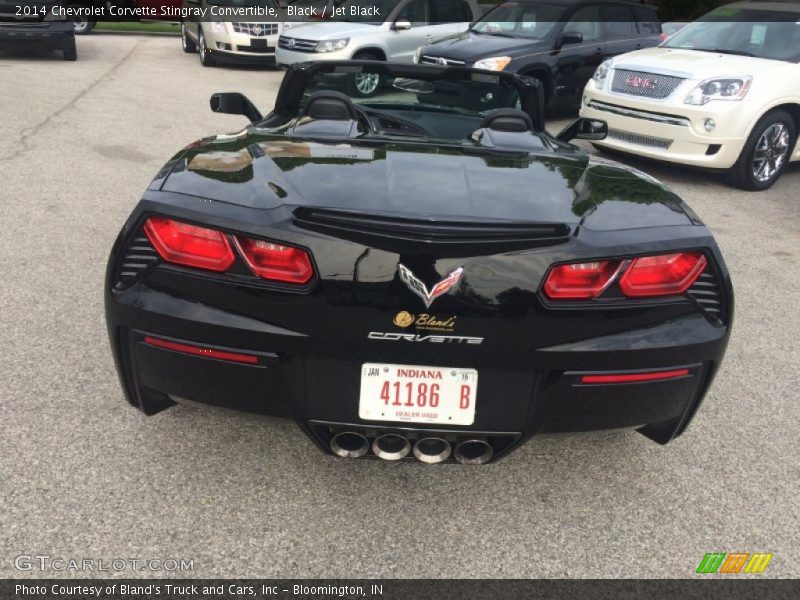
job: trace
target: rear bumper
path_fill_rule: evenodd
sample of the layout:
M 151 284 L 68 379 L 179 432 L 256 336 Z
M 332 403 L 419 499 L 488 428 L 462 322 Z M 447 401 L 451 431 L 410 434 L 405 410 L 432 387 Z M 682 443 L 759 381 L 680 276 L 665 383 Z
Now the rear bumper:
M 61 49 L 74 43 L 74 28 L 71 22 L 54 21 L 56 22 L 25 23 L 15 24 L 4 22 L 0 24 L 0 48 L 8 48 L 23 47 L 49 49 Z
M 330 435 L 337 430 L 368 430 L 376 427 L 418 435 L 443 429 L 437 426 L 365 422 L 357 413 L 362 359 L 316 350 L 308 338 L 261 324 L 249 329 L 233 314 L 224 314 L 211 307 L 168 295 L 142 282 L 118 295 L 108 295 L 106 308 L 111 343 L 123 387 L 129 402 L 150 415 L 183 400 L 293 419 L 326 451 Z M 532 352 L 530 369 L 508 368 L 498 365 L 479 366 L 480 380 L 475 424 L 467 428 L 442 428 L 462 437 L 472 432 L 496 432 L 510 444 L 495 451 L 497 457 L 534 435 L 635 427 L 662 444 L 682 433 L 697 408 L 724 354 L 730 329 L 713 325 L 697 314 L 669 324 Z M 587 384 L 582 380 L 585 375 L 669 370 L 686 369 L 686 376 L 643 383 Z M 153 345 L 145 340 L 149 337 L 255 358 L 252 364 L 194 355 Z M 464 366 L 460 359 L 439 361 L 439 366 Z M 333 428 L 312 427 L 312 422 L 331 423 Z M 383 349 L 375 347 L 373 357 Z

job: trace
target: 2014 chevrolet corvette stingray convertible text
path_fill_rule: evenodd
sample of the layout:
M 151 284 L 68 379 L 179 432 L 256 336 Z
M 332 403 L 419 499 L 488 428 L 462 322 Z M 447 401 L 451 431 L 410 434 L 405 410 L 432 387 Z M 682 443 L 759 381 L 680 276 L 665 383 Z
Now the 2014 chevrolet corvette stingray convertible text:
M 568 140 L 603 138 L 605 123 L 581 118 L 554 137 L 545 130 L 540 82 L 523 76 L 461 68 L 352 61 L 298 64 L 288 69 L 271 113 L 265 117 L 240 94 L 217 94 L 210 100 L 214 111 L 246 115 L 251 122 L 242 132 L 200 139 L 175 155 L 156 176 L 116 240 L 107 271 L 106 312 L 112 351 L 127 400 L 149 415 L 185 400 L 292 418 L 321 448 L 340 456 L 481 464 L 502 456 L 535 434 L 630 427 L 663 444 L 685 431 L 720 365 L 730 332 L 733 296 L 728 272 L 711 234 L 680 198 L 646 174 L 590 156 Z M 366 99 L 348 93 L 367 77 L 379 82 L 380 91 Z

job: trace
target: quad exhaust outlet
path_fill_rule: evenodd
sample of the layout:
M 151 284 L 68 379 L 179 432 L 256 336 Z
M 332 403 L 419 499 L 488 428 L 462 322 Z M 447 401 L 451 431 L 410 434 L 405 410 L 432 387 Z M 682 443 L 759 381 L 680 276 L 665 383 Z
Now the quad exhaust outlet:
M 360 458 L 370 453 L 383 460 L 396 461 L 412 456 L 421 462 L 428 464 L 437 464 L 452 459 L 464 465 L 482 465 L 491 461 L 495 453 L 493 445 L 486 437 L 480 436 L 473 437 L 454 435 L 447 436 L 431 435 L 420 437 L 413 436 L 407 437 L 399 432 L 375 432 L 343 429 L 333 433 L 329 441 L 330 450 L 334 455 L 345 458 Z
M 423 463 L 434 464 L 439 463 L 449 458 L 451 451 L 451 445 L 447 440 L 437 437 L 430 437 L 420 439 L 414 444 L 413 451 L 414 456 Z
M 493 449 L 486 439 L 481 438 L 477 438 L 461 442 L 455 447 L 454 456 L 457 461 L 462 464 L 481 465 L 490 461 L 493 455 Z
M 406 457 L 411 452 L 411 445 L 408 439 L 400 435 L 390 433 L 379 436 L 373 441 L 372 448 L 374 454 L 384 460 L 395 461 Z
M 369 441 L 365 436 L 359 433 L 351 431 L 343 431 L 336 434 L 331 438 L 330 445 L 331 450 L 335 455 L 346 458 L 358 458 L 364 456 L 369 450 Z

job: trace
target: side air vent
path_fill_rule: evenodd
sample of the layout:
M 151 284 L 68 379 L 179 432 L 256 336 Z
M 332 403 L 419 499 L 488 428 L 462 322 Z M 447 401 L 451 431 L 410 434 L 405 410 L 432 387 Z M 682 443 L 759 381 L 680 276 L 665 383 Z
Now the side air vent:
M 698 278 L 694 284 L 689 288 L 688 293 L 713 320 L 722 321 L 726 318 L 723 312 L 723 302 L 722 291 L 715 273 L 713 269 L 709 266 Z
M 129 285 L 150 267 L 158 262 L 159 258 L 157 253 L 144 233 L 140 231 L 128 244 L 120 261 L 117 273 L 116 284 L 117 287 L 124 287 Z
M 484 254 L 488 252 L 501 252 L 563 243 L 570 234 L 570 227 L 564 224 L 451 221 L 428 219 L 417 219 L 308 208 L 297 208 L 294 213 L 294 224 L 300 227 L 389 251 L 420 253 L 433 250 L 440 256 L 446 256 L 451 252 L 463 256 Z

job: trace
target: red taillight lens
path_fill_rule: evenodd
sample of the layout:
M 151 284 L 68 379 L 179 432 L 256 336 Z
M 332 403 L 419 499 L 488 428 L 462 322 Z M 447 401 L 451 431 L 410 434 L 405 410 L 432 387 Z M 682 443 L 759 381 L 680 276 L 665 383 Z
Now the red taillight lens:
M 662 32 L 659 36 L 660 40 L 662 43 L 667 40 L 670 36 L 667 34 Z
M 596 297 L 610 284 L 620 265 L 620 261 L 603 260 L 593 262 L 577 263 L 557 266 L 552 269 L 544 285 L 544 292 L 550 299 L 591 299 Z
M 682 294 L 691 286 L 706 267 L 707 261 L 704 255 L 700 252 L 683 252 L 677 253 L 635 258 L 620 280 L 619 285 L 624 295 L 631 298 L 661 296 Z
M 236 236 L 236 242 L 247 264 L 256 275 L 264 279 L 285 283 L 302 284 L 308 283 L 313 278 L 313 269 L 309 255 L 303 250 L 263 240 L 253 239 L 241 236 Z
M 220 272 L 226 271 L 234 262 L 235 256 L 226 236 L 220 231 L 160 217 L 150 217 L 144 225 L 145 233 L 156 250 L 165 261 L 177 264 Z

